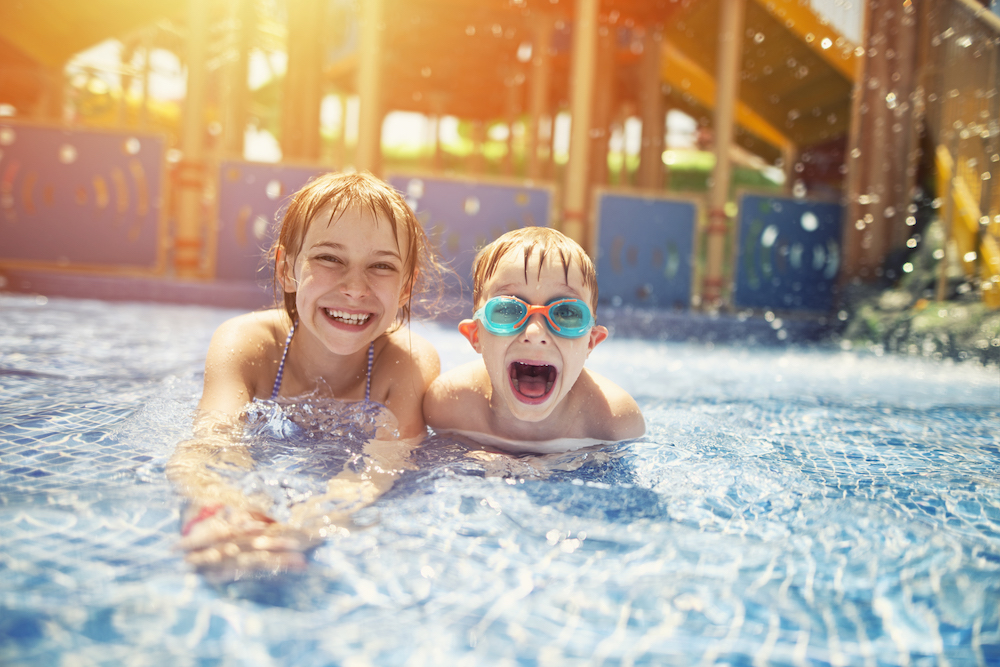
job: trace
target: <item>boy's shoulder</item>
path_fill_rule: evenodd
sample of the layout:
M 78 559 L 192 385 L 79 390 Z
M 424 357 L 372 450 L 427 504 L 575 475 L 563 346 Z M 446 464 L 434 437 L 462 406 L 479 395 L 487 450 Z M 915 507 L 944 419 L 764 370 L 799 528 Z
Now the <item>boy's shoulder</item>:
M 426 421 L 431 428 L 462 430 L 483 430 L 485 413 L 488 408 L 490 388 L 490 380 L 482 359 L 476 359 L 440 375 L 430 386 L 424 398 L 424 408 Z
M 581 373 L 576 386 L 579 393 L 576 399 L 580 404 L 579 414 L 586 415 L 588 437 L 611 441 L 619 441 L 641 437 L 645 432 L 645 422 L 638 405 L 631 395 L 614 382 L 586 368 Z

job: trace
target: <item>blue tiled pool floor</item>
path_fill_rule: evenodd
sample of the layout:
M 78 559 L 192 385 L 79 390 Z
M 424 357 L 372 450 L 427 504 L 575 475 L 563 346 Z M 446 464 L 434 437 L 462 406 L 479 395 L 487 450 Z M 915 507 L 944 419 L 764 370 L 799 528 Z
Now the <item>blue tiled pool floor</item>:
M 0 296 L 0 664 L 191 665 L 463 665 L 988 665 L 1000 662 L 1000 379 L 997 368 L 822 350 L 674 342 L 617 336 L 596 349 L 588 364 L 635 394 L 650 426 L 644 439 L 554 461 L 510 458 L 476 459 L 448 438 L 435 436 L 417 453 L 417 468 L 373 506 L 358 512 L 354 527 L 317 548 L 305 573 L 215 587 L 191 570 L 176 549 L 180 500 L 162 473 L 174 445 L 187 436 L 201 384 L 201 364 L 213 329 L 236 311 L 209 308 Z M 415 327 L 440 349 L 445 369 L 473 358 L 466 342 L 450 328 L 419 324 Z

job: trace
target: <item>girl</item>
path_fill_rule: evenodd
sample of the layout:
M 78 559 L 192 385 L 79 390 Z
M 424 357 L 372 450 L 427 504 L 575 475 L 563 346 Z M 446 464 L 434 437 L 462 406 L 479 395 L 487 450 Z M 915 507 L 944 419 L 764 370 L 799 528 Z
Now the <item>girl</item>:
M 203 393 L 195 421 L 195 440 L 180 444 L 168 467 L 168 475 L 192 501 L 183 518 L 182 542 L 191 563 L 216 570 L 277 569 L 304 564 L 303 551 L 323 537 L 331 519 L 319 520 L 309 509 L 318 507 L 322 497 L 300 506 L 285 525 L 268 516 L 269 499 L 247 496 L 217 472 L 221 468 L 251 469 L 254 463 L 245 448 L 234 444 L 231 429 L 241 427 L 246 408 L 254 402 L 309 395 L 379 404 L 387 410 L 387 424 L 365 448 L 378 462 L 360 471 L 347 469 L 328 484 L 328 495 L 353 494 L 360 502 L 369 502 L 390 485 L 410 450 L 426 433 L 421 405 L 426 389 L 439 372 L 439 358 L 431 344 L 401 326 L 408 321 L 415 296 L 443 270 L 434 257 L 421 226 L 399 193 L 369 174 L 326 174 L 297 191 L 283 219 L 279 236 L 273 248 L 275 290 L 283 292 L 283 308 L 241 315 L 222 324 L 212 338 L 206 361 Z

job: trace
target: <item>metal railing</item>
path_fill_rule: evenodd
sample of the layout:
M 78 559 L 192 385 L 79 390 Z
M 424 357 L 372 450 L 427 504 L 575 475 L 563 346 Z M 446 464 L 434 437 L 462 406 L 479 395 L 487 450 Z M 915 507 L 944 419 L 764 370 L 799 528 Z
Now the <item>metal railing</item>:
M 1000 18 L 971 0 L 952 0 L 934 5 L 925 37 L 927 58 L 924 80 L 925 123 L 935 151 L 936 177 L 941 216 L 953 252 L 945 251 L 939 266 L 938 299 L 945 299 L 950 263 L 956 260 L 965 276 L 979 278 L 983 300 L 991 307 L 1000 309 Z

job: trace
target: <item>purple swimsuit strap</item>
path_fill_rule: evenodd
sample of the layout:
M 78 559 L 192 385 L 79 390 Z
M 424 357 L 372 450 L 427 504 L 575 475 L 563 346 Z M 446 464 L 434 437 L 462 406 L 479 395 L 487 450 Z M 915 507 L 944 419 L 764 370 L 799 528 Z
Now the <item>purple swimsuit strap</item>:
M 282 381 L 284 368 L 291 341 L 298 322 L 294 321 L 286 339 L 282 356 L 280 362 L 270 398 L 272 401 L 277 399 Z M 370 402 L 370 388 L 374 357 L 374 340 L 369 344 L 366 378 L 365 401 Z

